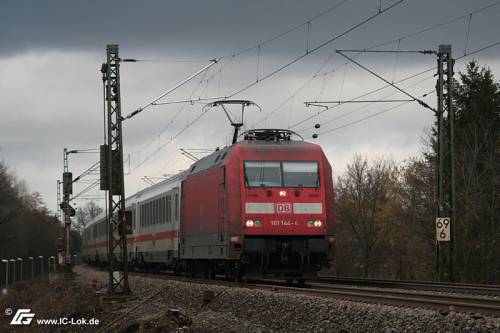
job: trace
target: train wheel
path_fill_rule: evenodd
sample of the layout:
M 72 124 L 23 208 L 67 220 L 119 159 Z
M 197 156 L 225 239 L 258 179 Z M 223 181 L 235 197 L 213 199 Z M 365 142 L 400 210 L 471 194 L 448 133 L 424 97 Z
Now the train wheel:
M 305 286 L 305 279 L 297 279 L 298 286 L 303 287 Z
M 286 284 L 289 285 L 293 285 L 293 281 L 295 280 L 292 279 L 286 279 Z

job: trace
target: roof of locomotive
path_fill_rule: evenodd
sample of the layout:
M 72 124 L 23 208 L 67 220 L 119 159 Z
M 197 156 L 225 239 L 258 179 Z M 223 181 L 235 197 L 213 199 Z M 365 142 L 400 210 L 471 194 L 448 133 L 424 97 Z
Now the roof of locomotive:
M 242 140 L 230 146 L 225 147 L 212 153 L 193 163 L 188 170 L 186 174 L 186 177 L 211 169 L 223 163 L 231 154 L 244 152 L 247 151 L 266 151 L 271 150 L 276 152 L 289 151 L 294 151 L 294 153 L 309 152 L 322 152 L 321 148 L 319 145 L 303 141 L 296 141 L 292 140 L 278 141 L 268 140 L 270 141 L 260 140 Z

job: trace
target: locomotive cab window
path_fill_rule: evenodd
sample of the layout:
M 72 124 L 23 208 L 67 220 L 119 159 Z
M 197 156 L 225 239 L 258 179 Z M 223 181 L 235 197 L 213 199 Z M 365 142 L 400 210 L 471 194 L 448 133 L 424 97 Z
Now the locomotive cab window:
M 245 184 L 250 187 L 281 187 L 281 177 L 280 162 L 251 161 L 253 162 L 244 162 L 245 170 Z
M 315 188 L 319 187 L 319 169 L 317 161 L 286 161 L 282 162 L 270 161 L 244 161 L 244 176 L 245 186 L 252 187 L 296 187 Z
M 319 187 L 319 179 L 318 164 L 315 162 L 282 162 L 283 170 L 283 182 L 285 187 Z

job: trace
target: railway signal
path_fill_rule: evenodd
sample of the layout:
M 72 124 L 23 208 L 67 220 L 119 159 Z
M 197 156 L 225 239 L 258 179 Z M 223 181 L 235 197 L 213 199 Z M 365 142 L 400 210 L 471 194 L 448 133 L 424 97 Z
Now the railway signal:
M 72 276 L 72 271 L 70 251 L 70 237 L 71 217 L 75 215 L 75 211 L 69 204 L 72 193 L 72 185 L 73 181 L 72 177 L 72 173 L 68 171 L 68 155 L 75 151 L 68 151 L 68 149 L 64 147 L 63 154 L 63 175 L 62 179 L 63 191 L 63 200 L 60 205 L 61 210 L 64 214 L 65 238 L 64 255 L 65 277 L 66 279 L 70 279 Z

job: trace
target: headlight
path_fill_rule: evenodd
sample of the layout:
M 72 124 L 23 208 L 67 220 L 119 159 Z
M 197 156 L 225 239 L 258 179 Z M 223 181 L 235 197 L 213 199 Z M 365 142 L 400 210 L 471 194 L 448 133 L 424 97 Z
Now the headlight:
M 322 221 L 320 220 L 310 220 L 308 221 L 307 222 L 307 226 L 310 227 L 314 227 L 318 228 L 322 226 Z
M 245 226 L 248 227 L 260 227 L 262 225 L 261 220 L 257 219 L 253 220 L 252 219 L 248 219 L 245 223 Z

